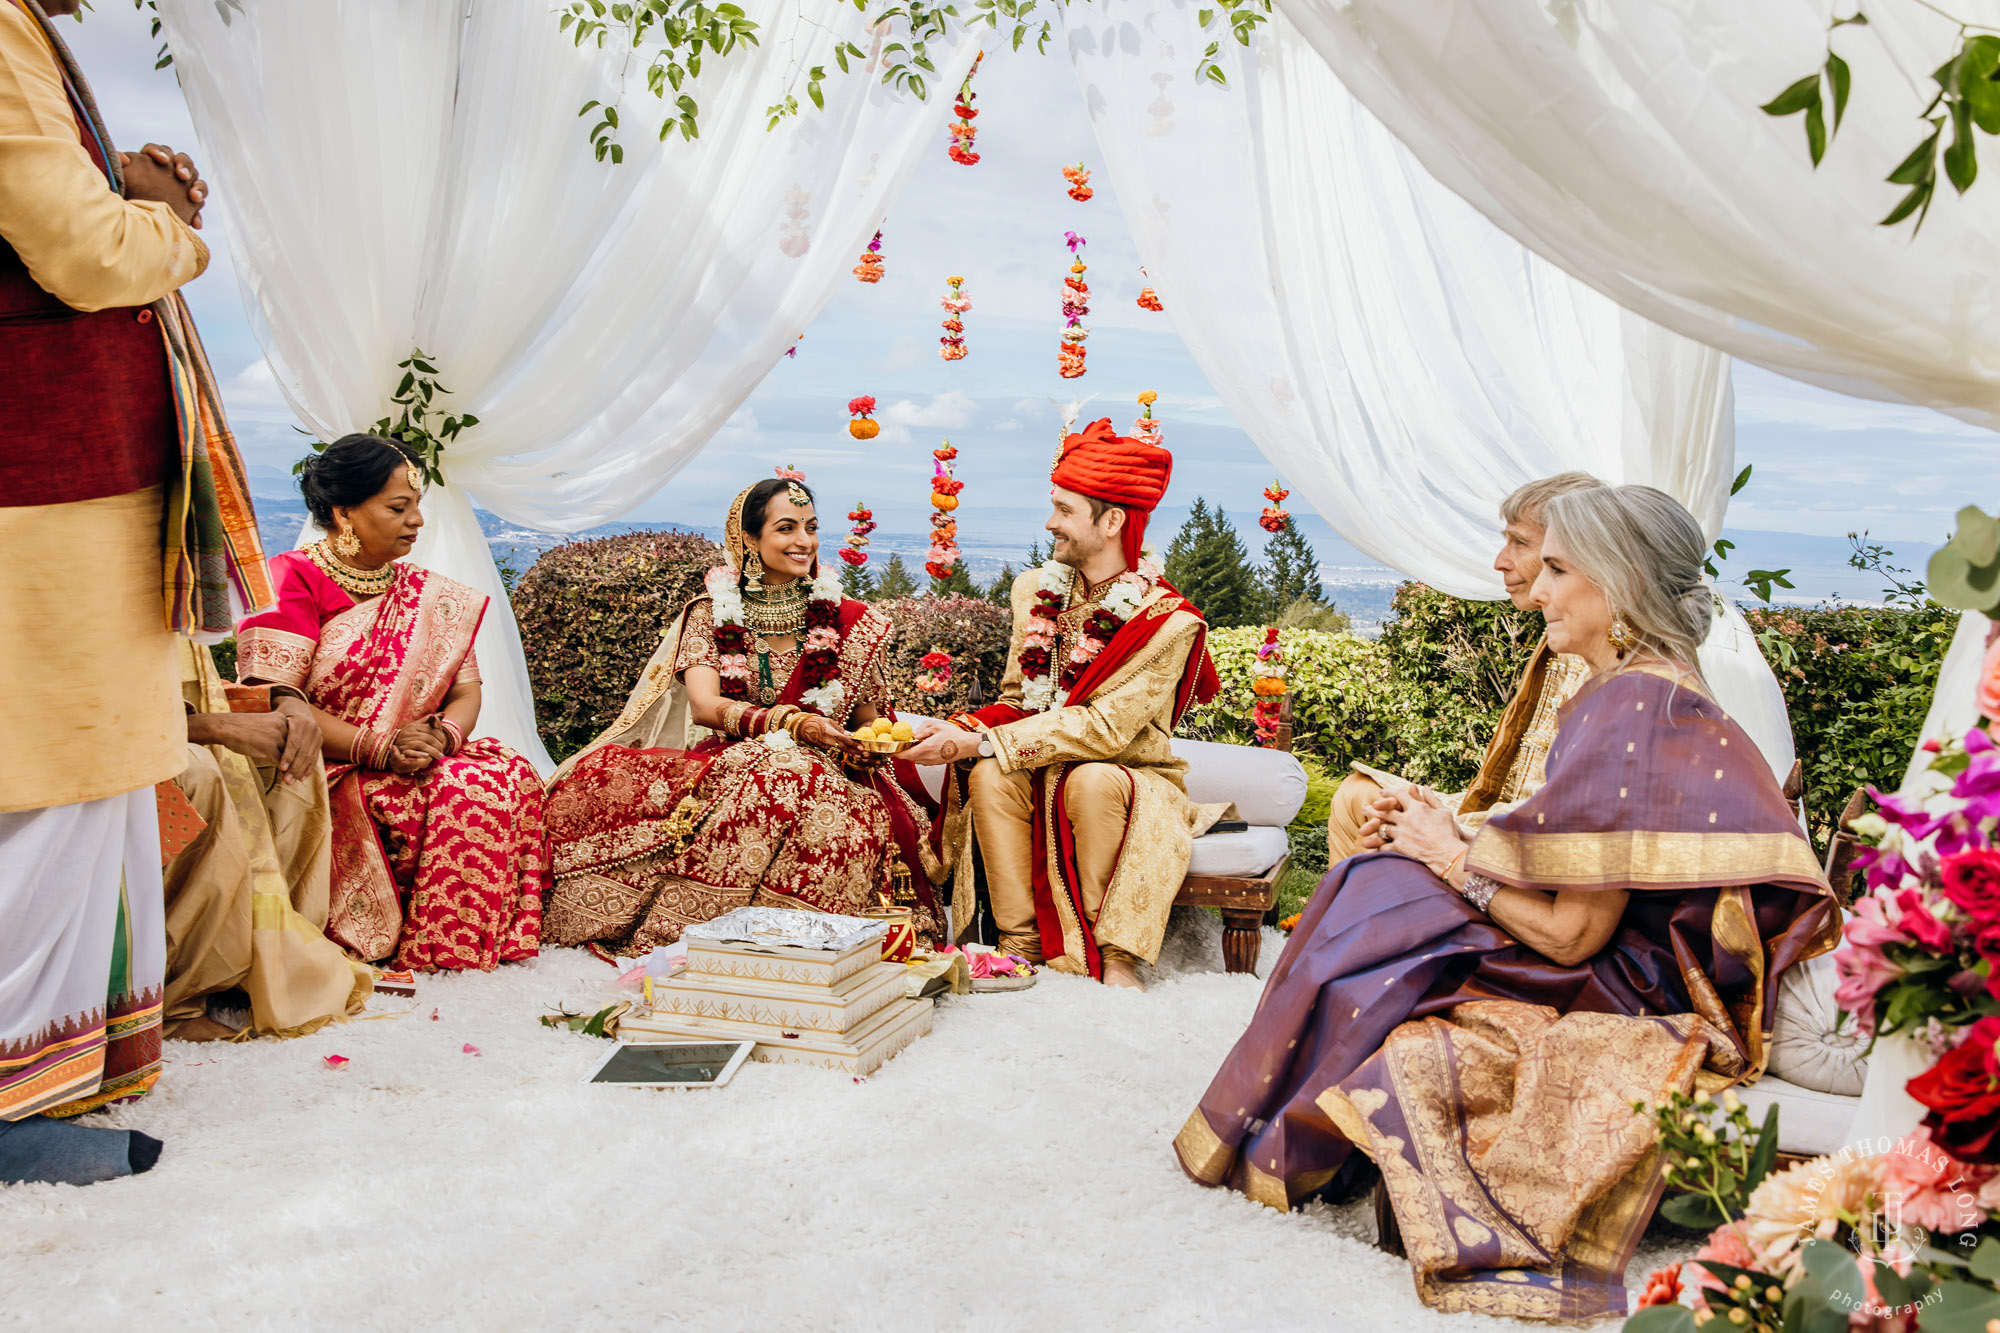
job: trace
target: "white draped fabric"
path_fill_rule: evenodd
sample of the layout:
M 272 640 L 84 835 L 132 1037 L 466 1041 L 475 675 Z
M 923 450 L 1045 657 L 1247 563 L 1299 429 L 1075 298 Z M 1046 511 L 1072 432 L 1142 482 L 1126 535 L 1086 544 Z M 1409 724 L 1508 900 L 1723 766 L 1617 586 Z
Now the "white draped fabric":
M 1287 481 L 1350 543 L 1383 563 L 1456 595 L 1494 599 L 1503 591 L 1490 562 L 1499 545 L 1498 501 L 1523 481 L 1575 468 L 1616 483 L 1653 484 L 1686 503 L 1713 539 L 1721 530 L 1735 455 L 1727 358 L 1635 316 L 1512 240 L 1439 182 L 1348 94 L 1324 61 L 1282 17 L 1272 20 L 1248 54 L 1227 40 L 1218 54 L 1228 88 L 1192 81 L 1194 58 L 1207 44 L 1194 9 L 1171 0 L 1101 0 L 1066 12 L 1069 46 L 1111 181 L 1167 313 L 1228 410 Z M 1719 618 L 1702 666 L 1725 708 L 1748 729 L 1781 776 L 1794 758 L 1782 694 L 1737 611 Z
M 494 598 L 478 643 L 486 695 L 479 729 L 551 768 L 538 737 L 518 631 L 470 502 L 541 530 L 572 531 L 610 520 L 652 494 L 700 449 L 809 323 L 877 226 L 939 125 L 939 108 L 882 88 L 872 70 L 828 77 L 824 112 L 805 101 L 804 72 L 846 39 L 875 51 L 885 42 L 850 5 L 828 5 L 810 21 L 781 0 L 744 0 L 762 27 L 762 44 L 710 59 L 690 90 L 700 103 L 700 139 L 654 141 L 664 104 L 637 90 L 623 108 L 624 165 L 594 162 L 577 108 L 618 85 L 621 53 L 573 49 L 548 6 L 511 0 L 448 0 L 260 5 L 226 14 L 206 0 L 159 0 L 168 38 L 231 239 L 253 324 L 287 400 L 311 430 L 328 441 L 390 414 L 400 360 L 420 346 L 438 365 L 448 411 L 480 418 L 444 455 L 447 484 L 425 499 L 426 529 L 412 558 Z M 936 88 L 954 87 L 975 54 L 972 41 L 932 42 Z M 767 133 L 766 108 L 790 92 L 807 110 Z
M 1833 41 L 1853 70 L 1853 94 L 1841 129 L 1815 172 L 1799 117 L 1772 119 L 1758 108 L 1825 60 L 1829 5 L 1819 0 L 1282 0 L 1278 7 L 1331 64 L 1343 82 L 1436 176 L 1521 242 L 1629 308 L 1673 330 L 1782 373 L 1841 391 L 1929 405 L 1982 425 L 2000 425 L 2000 197 L 1984 181 L 1961 199 L 1943 181 L 1922 232 L 1876 226 L 1904 193 L 1883 180 L 1920 138 L 1919 114 L 1937 89 L 1928 74 L 1956 49 L 1956 24 L 1913 0 L 1867 5 L 1868 27 L 1843 29 Z M 2000 24 L 1997 0 L 1967 0 L 1944 7 L 1973 23 Z

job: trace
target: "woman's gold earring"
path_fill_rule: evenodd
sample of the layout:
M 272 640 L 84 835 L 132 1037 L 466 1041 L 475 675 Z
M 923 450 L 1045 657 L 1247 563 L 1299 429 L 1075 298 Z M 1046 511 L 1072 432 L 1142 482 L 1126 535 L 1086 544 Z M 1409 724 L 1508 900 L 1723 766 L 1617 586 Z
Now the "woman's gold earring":
M 1621 656 L 1639 646 L 1640 640 L 1621 615 L 1615 614 L 1608 633 L 1609 643 Z
M 753 547 L 747 551 L 744 563 L 744 574 L 747 580 L 754 582 L 760 580 L 764 572 L 764 568 L 759 552 Z
M 361 542 L 351 529 L 341 529 L 333 539 L 331 544 L 336 554 L 345 559 L 352 559 L 361 553 Z

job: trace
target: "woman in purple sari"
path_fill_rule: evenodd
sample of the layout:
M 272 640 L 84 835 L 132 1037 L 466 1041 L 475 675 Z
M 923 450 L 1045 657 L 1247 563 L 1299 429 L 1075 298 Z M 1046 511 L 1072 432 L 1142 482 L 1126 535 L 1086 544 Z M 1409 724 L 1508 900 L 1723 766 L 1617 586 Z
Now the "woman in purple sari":
M 1249 1026 L 1175 1141 L 1188 1175 L 1284 1210 L 1343 1180 L 1367 1158 L 1377 1165 L 1423 1300 L 1434 1309 L 1580 1320 L 1626 1310 L 1622 1273 L 1662 1187 L 1649 1123 L 1632 1103 L 1755 1077 L 1763 1067 L 1780 972 L 1834 945 L 1839 913 L 1795 816 L 1754 742 L 1711 701 L 1693 665 L 1713 608 L 1700 577 L 1704 535 L 1684 507 L 1650 487 L 1581 490 L 1552 499 L 1535 600 L 1546 615 L 1550 647 L 1588 659 L 1595 674 L 1564 709 L 1540 793 L 1487 823 L 1469 845 L 1428 791 L 1382 798 L 1363 843 L 1376 849 L 1332 867 L 1294 931 Z

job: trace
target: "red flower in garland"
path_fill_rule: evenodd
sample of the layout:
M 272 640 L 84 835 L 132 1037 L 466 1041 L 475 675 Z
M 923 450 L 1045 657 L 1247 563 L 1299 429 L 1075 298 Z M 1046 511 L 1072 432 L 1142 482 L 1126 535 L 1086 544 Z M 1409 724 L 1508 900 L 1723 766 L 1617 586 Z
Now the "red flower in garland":
M 1068 195 L 1073 200 L 1084 203 L 1093 197 L 1094 192 L 1089 185 L 1091 173 L 1080 162 L 1073 166 L 1062 167 L 1062 174 L 1069 183 Z
M 1265 531 L 1274 534 L 1284 531 L 1290 524 L 1290 514 L 1281 506 L 1290 493 L 1280 482 L 1274 481 L 1271 487 L 1265 488 L 1264 495 L 1269 503 L 1260 513 L 1259 524 Z

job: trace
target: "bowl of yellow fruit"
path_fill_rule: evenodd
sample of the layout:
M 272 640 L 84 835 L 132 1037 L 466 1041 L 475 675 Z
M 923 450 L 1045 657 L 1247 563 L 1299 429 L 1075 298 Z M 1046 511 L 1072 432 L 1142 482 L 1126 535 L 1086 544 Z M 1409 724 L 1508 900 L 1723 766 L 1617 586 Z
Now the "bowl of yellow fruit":
M 872 722 L 858 724 L 850 734 L 864 750 L 872 754 L 893 755 L 909 747 L 914 741 L 914 732 L 910 723 L 901 721 L 893 722 L 886 718 L 877 718 Z

